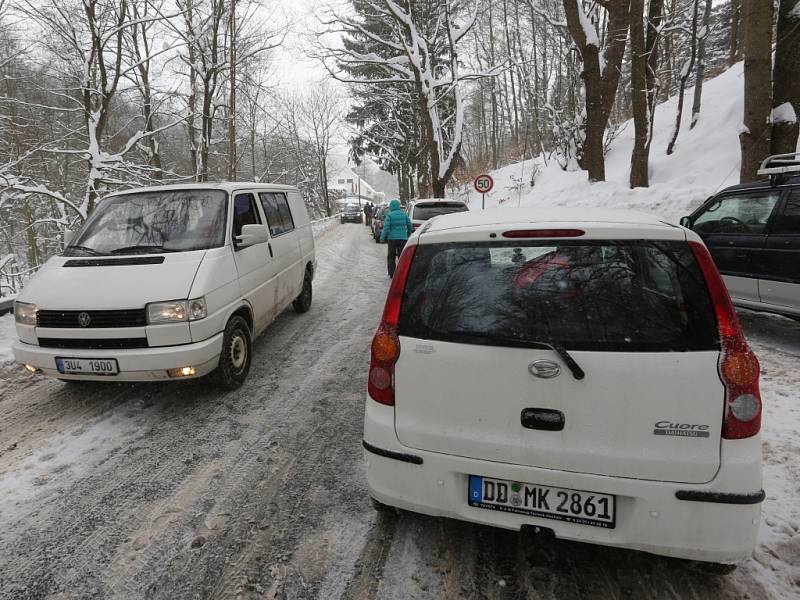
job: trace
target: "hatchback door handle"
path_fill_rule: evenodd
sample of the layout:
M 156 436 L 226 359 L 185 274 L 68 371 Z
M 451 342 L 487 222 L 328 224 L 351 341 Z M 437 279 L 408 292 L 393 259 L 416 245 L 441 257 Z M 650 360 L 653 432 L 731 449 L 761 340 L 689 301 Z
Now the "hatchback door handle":
M 521 413 L 521 423 L 523 427 L 530 429 L 535 429 L 549 431 L 559 431 L 563 430 L 565 421 L 564 413 L 558 410 L 541 408 L 524 408 Z

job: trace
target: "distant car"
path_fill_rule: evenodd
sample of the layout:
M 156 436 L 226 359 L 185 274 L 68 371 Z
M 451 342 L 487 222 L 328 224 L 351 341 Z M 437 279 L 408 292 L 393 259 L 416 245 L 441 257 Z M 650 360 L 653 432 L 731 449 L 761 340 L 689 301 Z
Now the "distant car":
M 351 222 L 360 224 L 362 223 L 363 215 L 362 208 L 355 204 L 351 203 L 346 205 L 343 210 L 341 214 L 341 223 Z
M 383 221 L 385 213 L 388 207 L 386 204 L 381 204 L 375 208 L 375 213 L 373 216 L 371 228 L 373 237 L 376 243 L 380 243 L 380 236 L 383 226 Z
M 465 202 L 445 199 L 420 199 L 409 203 L 406 210 L 408 215 L 411 220 L 415 230 L 432 217 L 458 212 L 467 212 L 469 209 Z
M 19 340 L 12 347 L 15 359 L 29 370 L 64 380 L 125 381 L 185 380 L 211 374 L 223 388 L 236 388 L 244 382 L 251 365 L 254 339 L 290 304 L 300 314 L 309 310 L 312 300 L 312 282 L 316 266 L 314 238 L 301 192 L 292 186 L 239 182 L 211 184 L 185 184 L 129 190 L 104 197 L 61 256 L 52 257 L 27 284 L 13 304 Z
M 526 525 L 549 531 L 559 538 L 639 550 L 709 563 L 711 572 L 728 570 L 731 562 L 750 557 L 756 543 L 763 493 L 761 470 L 759 364 L 745 340 L 725 286 L 699 235 L 643 214 L 626 211 L 561 210 L 550 213 L 540 210 L 476 211 L 437 217 L 411 236 L 401 256 L 388 293 L 382 320 L 372 341 L 363 441 L 369 492 L 378 510 L 390 507 L 517 530 Z
M 770 181 L 753 182 L 730 187 L 711 197 L 695 212 L 681 220 L 681 224 L 698 233 L 708 247 L 736 305 L 747 308 L 781 314 L 800 320 L 800 174 L 800 157 L 800 153 L 769 157 L 762 165 L 761 174 L 770 176 Z

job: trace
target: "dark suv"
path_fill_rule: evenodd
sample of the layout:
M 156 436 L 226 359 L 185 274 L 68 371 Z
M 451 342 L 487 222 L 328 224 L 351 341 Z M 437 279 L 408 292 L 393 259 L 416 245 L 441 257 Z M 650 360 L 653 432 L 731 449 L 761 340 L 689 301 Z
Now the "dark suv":
M 343 225 L 345 222 L 362 223 L 362 208 L 355 204 L 347 204 L 343 210 L 341 214 L 340 220 Z
M 769 176 L 769 181 L 753 182 L 730 187 L 711 197 L 691 215 L 681 219 L 681 225 L 693 230 L 703 238 L 722 274 L 734 303 L 739 306 L 781 314 L 800 320 L 800 153 L 769 157 L 762 164 L 759 174 Z

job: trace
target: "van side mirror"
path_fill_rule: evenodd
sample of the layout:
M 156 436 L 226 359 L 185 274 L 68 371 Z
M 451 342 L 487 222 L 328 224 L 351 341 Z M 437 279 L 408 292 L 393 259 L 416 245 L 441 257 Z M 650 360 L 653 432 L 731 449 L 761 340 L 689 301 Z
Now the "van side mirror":
M 241 235 L 234 237 L 234 244 L 237 249 L 239 249 L 266 242 L 268 241 L 268 233 L 265 225 L 255 224 L 242 225 Z
M 680 218 L 679 224 L 684 227 L 687 228 L 691 229 L 692 225 L 692 221 L 690 217 L 686 216 L 684 216 Z
M 70 245 L 75 238 L 75 231 L 71 230 L 65 230 L 63 233 L 63 238 L 64 246 L 65 248 Z

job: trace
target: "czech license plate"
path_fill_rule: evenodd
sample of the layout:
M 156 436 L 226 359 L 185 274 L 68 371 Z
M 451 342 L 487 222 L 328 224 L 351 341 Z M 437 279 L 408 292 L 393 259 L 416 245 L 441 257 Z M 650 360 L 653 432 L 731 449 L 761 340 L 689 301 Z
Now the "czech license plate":
M 468 502 L 470 506 L 481 508 L 528 515 L 586 525 L 613 529 L 615 525 L 616 496 L 605 494 L 489 478 L 470 474 L 469 479 Z
M 56 357 L 55 360 L 58 372 L 62 374 L 83 375 L 93 375 L 112 376 L 118 374 L 119 370 L 117 360 L 113 359 L 73 358 Z

